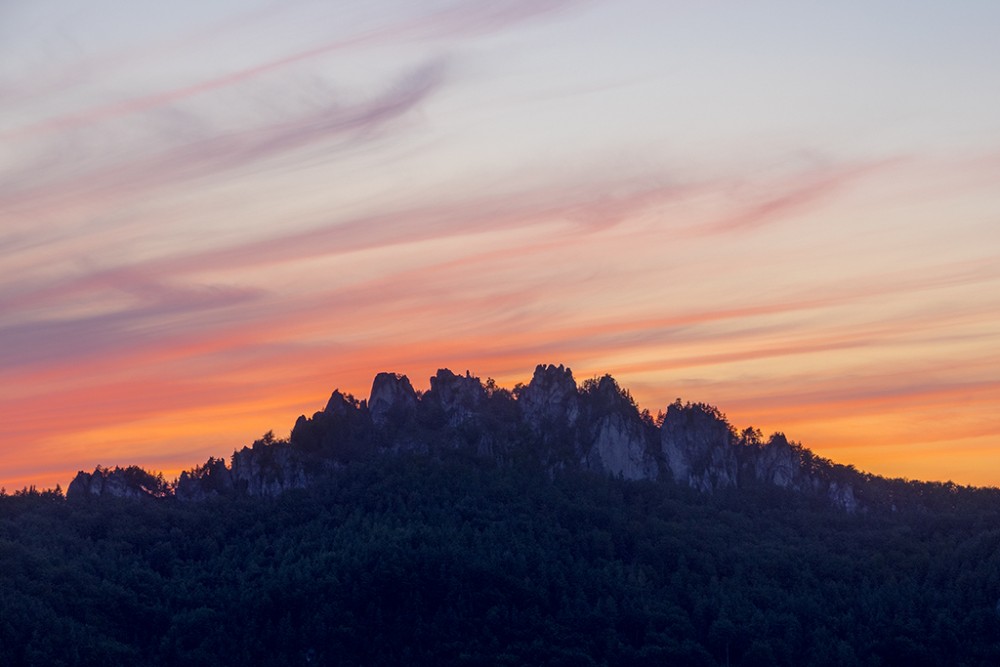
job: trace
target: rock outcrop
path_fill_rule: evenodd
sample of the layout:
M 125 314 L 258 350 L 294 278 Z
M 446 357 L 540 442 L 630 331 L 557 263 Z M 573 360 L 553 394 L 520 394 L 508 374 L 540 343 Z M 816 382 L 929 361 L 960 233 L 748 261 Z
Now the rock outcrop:
M 660 430 L 661 449 L 666 465 L 675 482 L 708 492 L 737 485 L 739 465 L 737 459 L 736 440 L 733 430 L 718 410 L 704 404 L 693 404 L 683 405 L 678 401 L 669 405 Z
M 774 434 L 767 444 L 760 447 L 758 453 L 754 458 L 752 471 L 755 478 L 763 482 L 783 488 L 788 488 L 794 486 L 801 486 L 806 473 L 803 469 L 803 461 L 799 451 L 789 443 L 783 434 Z
M 830 475 L 831 465 L 817 457 L 808 450 L 795 443 L 790 443 L 783 433 L 774 433 L 767 443 L 756 448 L 750 464 L 754 477 L 760 482 L 804 493 L 825 497 L 833 504 L 851 513 L 858 509 L 858 502 L 855 497 L 853 487 L 848 483 L 832 479 Z
M 461 450 L 502 463 L 523 459 L 541 464 L 549 470 L 585 469 L 631 480 L 669 479 L 677 484 L 709 493 L 732 488 L 768 486 L 781 488 L 823 499 L 850 512 L 861 507 L 855 490 L 862 476 L 818 457 L 777 433 L 765 443 L 759 431 L 748 429 L 738 436 L 721 412 L 708 404 L 670 404 L 658 426 L 609 375 L 577 385 L 571 370 L 563 366 L 538 365 L 528 385 L 519 385 L 511 392 L 466 373 L 462 376 L 442 368 L 431 378 L 429 391 L 418 393 L 404 374 L 380 373 L 375 377 L 367 403 L 335 390 L 322 411 L 298 418 L 288 441 L 275 439 L 272 433 L 233 454 L 231 464 L 212 458 L 203 466 L 182 473 L 174 488 L 139 468 L 96 469 L 94 473 L 80 473 L 67 490 L 70 497 L 108 496 L 141 498 L 175 494 L 180 500 L 195 501 L 226 494 L 272 496 L 307 486 L 331 470 L 377 453 L 414 453 L 438 455 L 448 450 Z
M 200 501 L 214 496 L 225 495 L 233 491 L 233 480 L 231 472 L 222 458 L 210 458 L 204 465 L 189 471 L 182 472 L 176 485 L 175 494 L 178 499 L 189 501 Z
M 543 433 L 552 428 L 575 428 L 580 409 L 580 399 L 578 389 L 571 370 L 561 365 L 537 365 L 530 383 L 518 394 L 518 405 L 524 420 L 535 433 Z
M 137 466 L 107 468 L 99 466 L 91 474 L 80 470 L 67 489 L 67 498 L 76 499 L 89 497 L 140 498 L 158 498 L 170 495 L 171 489 L 161 475 L 154 475 Z
M 253 448 L 245 447 L 233 455 L 231 470 L 233 489 L 252 496 L 276 496 L 289 490 L 305 488 L 309 481 L 305 471 L 303 457 L 290 447 L 290 443 L 277 443 L 266 445 L 255 444 Z
M 375 377 L 368 403 L 368 408 L 373 422 L 377 425 L 382 426 L 388 423 L 403 423 L 414 412 L 417 402 L 417 396 L 408 378 L 404 375 L 382 372 Z
M 659 474 L 656 446 L 655 428 L 651 423 L 644 421 L 631 397 L 618 386 L 614 379 L 607 375 L 591 385 L 584 396 L 586 435 L 584 442 L 586 448 L 582 460 L 588 468 L 632 480 L 657 478 Z
M 608 415 L 600 420 L 595 427 L 594 440 L 585 459 L 590 469 L 603 471 L 632 480 L 657 478 L 659 474 L 657 462 L 648 450 L 648 438 L 643 424 L 632 421 L 620 415 Z
M 223 459 L 211 458 L 203 466 L 181 473 L 176 485 L 175 494 L 178 499 L 189 501 L 203 500 L 210 497 L 235 493 L 253 496 L 274 497 L 292 489 L 305 488 L 311 480 L 306 471 L 306 463 L 311 458 L 308 454 L 294 448 L 289 442 L 276 440 L 270 432 L 250 447 L 245 447 L 233 454 L 231 467 L 227 467 Z M 323 469 L 318 467 L 317 472 Z
M 473 377 L 467 372 L 465 376 L 457 375 L 447 369 L 440 369 L 430 380 L 430 389 L 422 398 L 422 402 L 434 403 L 441 411 L 447 426 L 456 428 L 476 420 L 481 413 L 486 397 L 485 389 L 479 378 Z

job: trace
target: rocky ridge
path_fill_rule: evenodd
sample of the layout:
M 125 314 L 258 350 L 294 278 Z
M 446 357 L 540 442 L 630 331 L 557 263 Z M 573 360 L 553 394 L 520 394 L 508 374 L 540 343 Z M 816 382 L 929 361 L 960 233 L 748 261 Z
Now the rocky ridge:
M 137 468 L 98 468 L 92 473 L 80 472 L 67 490 L 68 497 L 108 496 L 140 498 L 174 495 L 181 500 L 195 501 L 218 495 L 274 496 L 307 485 L 354 460 L 379 452 L 412 452 L 430 454 L 460 448 L 497 461 L 533 460 L 551 470 L 583 469 L 632 480 L 666 480 L 707 493 L 762 485 L 789 489 L 825 500 L 849 513 L 860 509 L 856 491 L 865 477 L 852 469 L 834 465 L 776 433 L 766 441 L 753 428 L 738 433 L 718 410 L 705 404 L 672 403 L 657 419 L 639 410 L 632 398 L 610 375 L 577 384 L 570 369 L 563 366 L 538 365 L 529 383 L 507 390 L 468 374 L 458 375 L 444 368 L 431 378 L 429 391 L 417 392 L 404 374 L 380 373 L 375 378 L 367 402 L 335 390 L 323 411 L 298 418 L 288 440 L 276 440 L 272 433 L 233 454 L 230 465 L 216 457 L 185 473 L 171 486 Z

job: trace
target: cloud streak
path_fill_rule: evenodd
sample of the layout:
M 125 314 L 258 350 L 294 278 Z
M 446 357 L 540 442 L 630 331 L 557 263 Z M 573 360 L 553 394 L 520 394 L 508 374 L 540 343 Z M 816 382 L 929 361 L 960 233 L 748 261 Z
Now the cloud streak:
M 99 357 L 110 351 L 118 354 L 134 345 L 141 345 L 167 334 L 174 325 L 170 319 L 178 316 L 185 317 L 246 304 L 260 296 L 256 290 L 223 288 L 183 289 L 149 284 L 131 288 L 145 294 L 138 307 L 117 309 L 110 312 L 63 319 L 36 321 L 0 327 L 0 365 L 7 371 L 41 363 L 61 365 L 80 359 Z
M 80 200 L 111 200 L 122 195 L 158 189 L 207 177 L 217 178 L 229 171 L 325 141 L 346 137 L 359 137 L 373 132 L 417 107 L 442 85 L 444 78 L 444 62 L 427 63 L 407 73 L 380 95 L 368 101 L 345 107 L 333 104 L 292 120 L 235 133 L 220 134 L 172 148 L 152 156 L 69 177 L 58 183 L 20 190 L 0 190 L 0 208 L 19 212 L 36 207 L 66 206 Z M 43 170 L 48 166 L 43 162 L 38 168 Z
M 808 172 L 798 175 L 786 185 L 784 190 L 773 196 L 769 196 L 759 203 L 751 203 L 740 207 L 737 212 L 726 215 L 721 219 L 701 225 L 692 230 L 695 235 L 706 235 L 750 232 L 796 214 L 807 214 L 825 199 L 845 190 L 849 186 L 863 179 L 900 165 L 905 161 L 900 158 L 891 158 L 853 165 L 825 169 L 818 172 Z
M 104 76 L 117 70 L 160 59 L 173 57 L 193 48 L 201 48 L 224 35 L 273 18 L 288 10 L 288 1 L 272 3 L 234 16 L 227 16 L 208 25 L 198 27 L 179 36 L 143 43 L 136 47 L 116 49 L 98 56 L 74 60 L 51 73 L 20 81 L 6 90 L 0 88 L 0 98 L 14 102 L 28 100 L 92 83 L 96 76 Z
M 87 109 L 0 132 L 0 142 L 34 137 L 54 132 L 62 132 L 165 107 L 190 98 L 211 93 L 258 78 L 263 75 L 340 51 L 378 44 L 394 40 L 438 38 L 465 34 L 472 35 L 490 32 L 575 4 L 567 0 L 540 0 L 533 2 L 506 0 L 495 3 L 477 1 L 460 4 L 427 17 L 388 25 L 352 36 L 327 42 L 242 69 L 187 85 Z
M 10 445 L 0 452 L 0 484 L 38 470 L 71 472 L 98 463 L 157 460 L 177 469 L 229 451 L 271 427 L 284 432 L 298 414 L 320 408 L 333 386 L 364 396 L 378 370 L 405 371 L 418 385 L 443 365 L 512 383 L 526 380 L 538 362 L 569 363 L 580 378 L 610 371 L 654 412 L 675 397 L 712 402 L 744 423 L 780 429 L 836 457 L 838 443 L 852 447 L 851 462 L 878 462 L 903 439 L 922 442 L 924 462 L 1000 437 L 988 401 L 1000 372 L 998 217 L 994 120 L 976 111 L 996 106 L 973 76 L 949 78 L 947 106 L 938 87 L 919 89 L 922 73 L 894 71 L 899 94 L 851 69 L 839 36 L 819 34 L 823 22 L 797 24 L 808 53 L 782 53 L 789 43 L 755 12 L 742 13 L 739 32 L 694 5 L 511 0 L 414 4 L 281 3 L 235 12 L 192 5 L 155 29 L 138 22 L 119 36 L 99 6 L 65 36 L 50 31 L 10 42 L 10 63 L 32 63 L 51 44 L 56 56 L 49 66 L 0 73 L 15 85 L 0 118 L 0 291 L 0 421 Z M 939 425 L 920 431 L 930 409 L 955 415 L 954 439 Z M 747 25 L 775 50 L 746 58 Z M 866 62 L 880 62 L 885 43 L 855 43 Z M 710 46 L 689 37 L 709 26 L 719 34 Z M 858 433 L 874 433 L 871 451 L 858 447 Z M 954 48 L 963 73 L 976 65 Z M 35 483 L 69 482 L 42 472 Z

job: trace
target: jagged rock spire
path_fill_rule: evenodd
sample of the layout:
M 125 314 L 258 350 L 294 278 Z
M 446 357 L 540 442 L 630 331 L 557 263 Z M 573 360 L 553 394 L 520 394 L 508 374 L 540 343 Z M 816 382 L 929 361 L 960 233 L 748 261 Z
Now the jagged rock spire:
M 661 449 L 667 467 L 676 482 L 707 492 L 737 485 L 738 467 L 735 446 L 736 438 L 731 427 L 718 410 L 703 404 L 683 405 L 678 401 L 669 405 L 660 431 Z
M 434 377 L 430 377 L 430 391 L 422 397 L 422 401 L 431 401 L 436 403 L 441 409 L 449 425 L 453 427 L 473 420 L 482 407 L 486 397 L 486 391 L 480 379 L 471 375 L 467 372 L 465 376 L 458 375 L 447 369 L 439 369 Z
M 231 467 L 219 458 L 180 476 L 175 491 L 178 498 L 194 500 L 225 493 L 273 496 L 292 488 L 301 488 L 334 469 L 377 452 L 414 452 L 430 454 L 460 448 L 503 462 L 525 457 L 552 470 L 583 468 L 629 479 L 656 479 L 664 475 L 679 484 L 707 492 L 749 485 L 777 486 L 819 497 L 852 512 L 858 507 L 854 486 L 862 479 L 856 472 L 831 474 L 835 466 L 777 434 L 764 444 L 759 435 L 740 438 L 718 409 L 705 404 L 669 404 L 661 426 L 657 427 L 610 375 L 586 381 L 579 388 L 570 369 L 560 365 L 537 365 L 530 382 L 512 392 L 485 388 L 479 378 L 441 369 L 430 380 L 430 390 L 419 395 L 404 374 L 378 373 L 367 403 L 335 390 L 322 411 L 298 419 L 288 441 L 275 440 L 271 435 L 233 454 Z M 141 469 L 98 469 L 93 473 L 80 473 L 70 486 L 67 496 L 111 495 L 138 497 L 170 494 L 170 487 Z
M 571 370 L 561 365 L 538 365 L 529 384 L 523 389 L 518 398 L 518 404 L 525 420 L 533 427 L 542 428 L 548 424 L 564 424 L 570 427 L 575 426 L 579 415 L 580 403 L 578 389 Z
M 374 379 L 368 405 L 372 420 L 376 425 L 382 425 L 391 419 L 399 419 L 411 413 L 415 408 L 417 401 L 416 393 L 407 376 L 393 373 L 381 372 Z

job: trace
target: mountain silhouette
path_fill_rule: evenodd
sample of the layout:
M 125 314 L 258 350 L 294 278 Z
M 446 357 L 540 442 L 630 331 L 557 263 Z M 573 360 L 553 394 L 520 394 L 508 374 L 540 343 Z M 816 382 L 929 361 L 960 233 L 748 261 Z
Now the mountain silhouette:
M 435 456 L 447 452 L 462 452 L 494 464 L 517 462 L 535 464 L 551 474 L 574 469 L 627 479 L 681 485 L 707 494 L 773 487 L 797 493 L 851 513 L 882 507 L 894 510 L 901 503 L 948 506 L 962 486 L 891 480 L 831 462 L 777 432 L 765 439 L 757 429 L 735 430 L 721 411 L 709 404 L 673 402 L 655 417 L 637 406 L 629 393 L 609 375 L 577 383 L 569 367 L 539 364 L 529 382 L 506 390 L 469 374 L 459 375 L 442 368 L 431 378 L 429 391 L 417 392 L 405 375 L 384 372 L 376 375 L 367 401 L 334 390 L 324 410 L 297 419 L 288 440 L 274 438 L 273 432 L 234 453 L 229 464 L 217 457 L 181 474 L 174 484 L 136 467 L 96 468 L 93 473 L 79 472 L 68 488 L 67 496 L 162 497 L 193 501 L 221 495 L 273 496 L 313 484 L 354 461 L 376 456 L 409 453 Z

